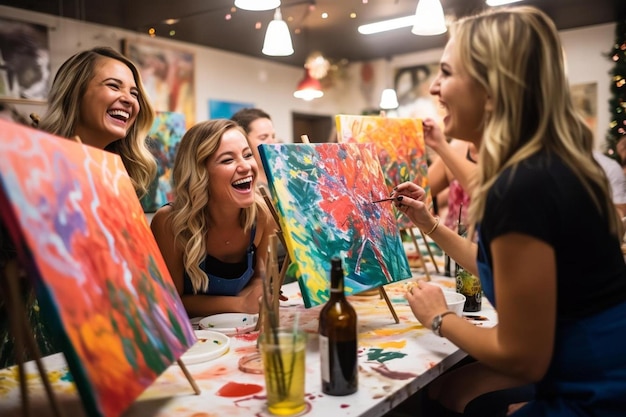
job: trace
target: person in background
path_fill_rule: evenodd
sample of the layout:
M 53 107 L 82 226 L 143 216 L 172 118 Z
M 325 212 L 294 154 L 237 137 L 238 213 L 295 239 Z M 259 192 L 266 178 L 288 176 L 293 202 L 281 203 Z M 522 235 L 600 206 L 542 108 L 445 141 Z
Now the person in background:
M 467 212 L 469 208 L 470 196 L 473 189 L 472 181 L 475 180 L 477 151 L 473 144 L 455 139 L 448 142 L 440 128 L 433 119 L 428 118 L 423 121 L 424 136 L 425 142 L 439 157 L 428 167 L 428 177 L 432 195 L 436 197 L 448 188 L 448 196 L 447 211 L 444 221 L 444 225 L 457 232 L 460 217 L 462 225 L 467 226 Z
M 257 108 L 245 108 L 236 112 L 231 119 L 240 125 L 246 133 L 256 161 L 259 168 L 259 177 L 257 183 L 258 186 L 268 186 L 267 178 L 258 151 L 258 145 L 263 144 L 269 144 L 276 143 L 276 135 L 272 120 L 268 114 L 262 110 Z
M 79 137 L 84 144 L 114 152 L 121 156 L 138 196 L 143 195 L 156 171 L 156 164 L 145 144 L 145 138 L 152 124 L 154 113 L 144 91 L 139 72 L 133 63 L 113 49 L 106 47 L 97 47 L 75 54 L 62 64 L 55 77 L 48 98 L 48 109 L 43 118 L 34 117 L 38 122 L 38 127 L 53 134 L 67 138 Z M 31 287 L 24 281 L 23 290 L 29 321 L 42 356 L 58 352 L 57 343 L 40 314 L 39 307 Z M 7 316 L 1 316 L 0 321 L 0 368 L 12 364 L 15 357 L 13 338 L 9 333 Z M 5 233 L 1 241 L 0 267 L 4 268 L 7 262 L 15 261 L 14 247 Z
M 611 158 L 598 151 L 594 150 L 593 153 L 594 158 L 600 165 L 604 171 L 609 181 L 613 201 L 618 211 L 620 218 L 626 217 L 626 176 L 619 163 Z
M 496 388 L 505 388 L 529 382 L 535 384 L 536 396 L 513 412 L 512 416 L 622 416 L 626 407 L 626 266 L 620 247 L 618 218 L 606 176 L 592 156 L 593 134 L 573 106 L 558 32 L 553 22 L 534 6 L 495 9 L 454 23 L 440 63 L 440 71 L 431 89 L 445 109 L 444 134 L 474 143 L 479 150 L 478 176 L 468 217 L 478 236 L 477 244 L 440 225 L 424 204 L 425 191 L 410 181 L 395 187 L 396 206 L 458 262 L 480 278 L 485 295 L 498 311 L 498 325 L 492 328 L 478 327 L 448 311 L 441 287 L 421 281 L 404 294 L 417 320 L 478 360 L 443 376 L 447 380 L 428 394 L 444 406 L 446 415 L 460 415 L 470 399 Z
M 231 119 L 240 125 L 245 131 L 259 169 L 259 177 L 257 183 L 257 187 L 264 187 L 268 188 L 268 182 L 257 147 L 261 144 L 270 144 L 277 143 L 275 130 L 270 116 L 263 110 L 256 108 L 244 108 L 234 114 Z M 279 266 L 283 265 L 287 253 L 285 247 L 280 242 L 277 248 L 277 261 Z M 284 283 L 295 281 L 295 277 L 287 275 Z M 279 226 L 276 224 L 276 231 L 280 230 Z
M 174 201 L 160 208 L 152 219 L 151 228 L 188 314 L 192 318 L 227 312 L 258 313 L 263 288 L 261 277 L 265 273 L 269 239 L 274 230 L 274 223 L 262 198 L 255 190 L 259 169 L 244 131 L 236 122 L 224 118 L 198 123 L 188 130 L 181 140 L 174 163 L 172 180 L 176 197 Z
M 626 135 L 624 135 L 619 138 L 616 145 L 616 151 L 619 157 L 621 162 L 621 166 L 624 172 L 624 175 L 626 175 Z

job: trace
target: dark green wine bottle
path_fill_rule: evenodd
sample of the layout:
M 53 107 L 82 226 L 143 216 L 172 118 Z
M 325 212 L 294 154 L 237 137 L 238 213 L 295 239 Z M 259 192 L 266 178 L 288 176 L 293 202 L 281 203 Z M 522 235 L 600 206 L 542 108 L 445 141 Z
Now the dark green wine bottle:
M 331 268 L 330 275 L 331 279 L 330 298 L 321 310 L 319 318 L 319 329 L 322 390 L 325 394 L 336 396 L 350 395 L 358 390 L 357 327 L 357 315 L 355 310 L 346 299 L 344 292 L 344 274 L 341 259 L 334 257 L 331 261 Z

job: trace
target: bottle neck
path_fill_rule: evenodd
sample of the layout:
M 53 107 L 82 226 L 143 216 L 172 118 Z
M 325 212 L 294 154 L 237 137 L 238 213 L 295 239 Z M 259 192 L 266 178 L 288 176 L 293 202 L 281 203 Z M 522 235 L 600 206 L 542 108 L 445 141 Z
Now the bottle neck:
M 343 270 L 333 271 L 333 274 L 331 274 L 331 284 L 330 291 L 331 295 L 337 294 L 344 295 L 344 281 Z

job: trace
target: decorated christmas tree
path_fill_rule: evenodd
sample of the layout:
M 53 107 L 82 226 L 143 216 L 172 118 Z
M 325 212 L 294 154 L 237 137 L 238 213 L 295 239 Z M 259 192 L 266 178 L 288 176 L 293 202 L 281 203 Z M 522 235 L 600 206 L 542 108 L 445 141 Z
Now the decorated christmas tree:
M 607 138 L 607 154 L 620 162 L 622 162 L 616 149 L 618 143 L 621 138 L 626 136 L 626 19 L 622 19 L 617 22 L 616 29 L 616 37 L 615 42 L 611 51 L 607 56 L 616 64 L 611 72 L 611 83 L 610 85 L 611 95 L 609 99 L 609 109 L 611 116 Z

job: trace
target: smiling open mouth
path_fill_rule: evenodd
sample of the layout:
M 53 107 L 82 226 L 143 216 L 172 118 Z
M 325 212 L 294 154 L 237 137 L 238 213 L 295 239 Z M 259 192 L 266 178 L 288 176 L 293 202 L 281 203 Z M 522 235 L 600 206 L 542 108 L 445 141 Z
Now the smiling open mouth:
M 112 110 L 108 112 L 109 115 L 114 118 L 125 122 L 130 118 L 130 114 L 129 113 L 122 110 Z
M 248 177 L 241 179 L 234 182 L 232 184 L 233 187 L 239 190 L 249 190 L 251 187 L 253 178 L 251 177 Z

